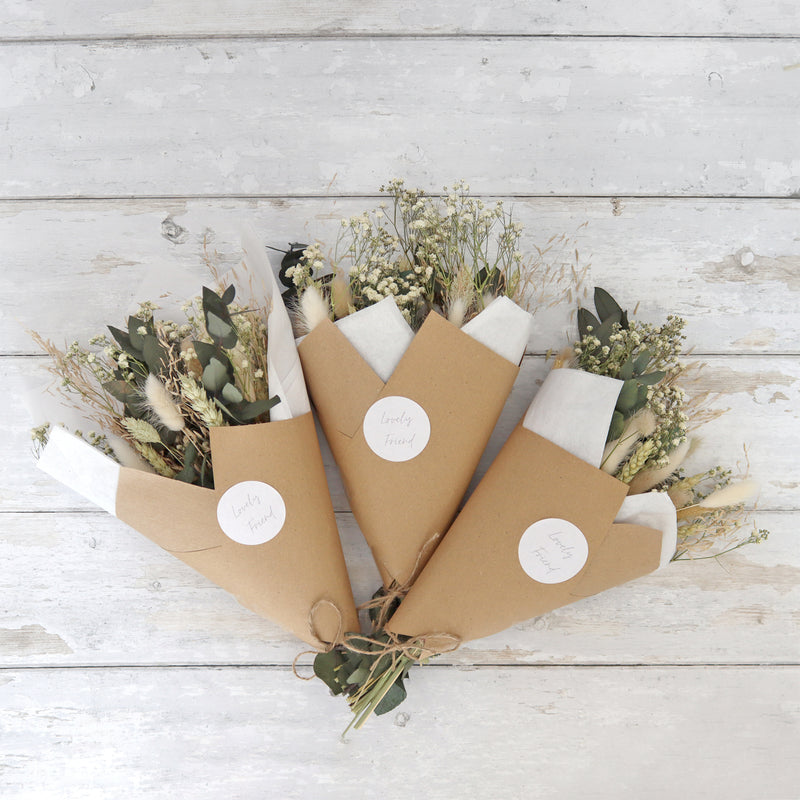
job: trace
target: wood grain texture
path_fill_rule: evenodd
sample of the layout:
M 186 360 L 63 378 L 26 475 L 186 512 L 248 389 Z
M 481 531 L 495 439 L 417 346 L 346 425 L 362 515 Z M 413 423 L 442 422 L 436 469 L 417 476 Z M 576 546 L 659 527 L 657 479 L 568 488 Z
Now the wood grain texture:
M 559 236 L 542 259 L 551 273 L 586 268 L 583 290 L 603 285 L 631 309 L 639 303 L 639 318 L 656 323 L 672 312 L 687 318 L 687 346 L 699 355 L 721 353 L 800 353 L 796 332 L 800 325 L 800 239 L 794 234 L 800 199 L 772 200 L 712 199 L 512 199 L 503 200 L 524 228 L 523 252 L 531 255 Z M 56 341 L 92 334 L 121 319 L 135 301 L 159 296 L 176 270 L 195 276 L 197 288 L 210 277 L 204 259 L 206 252 L 223 272 L 241 262 L 241 226 L 250 221 L 271 245 L 285 248 L 287 241 L 321 241 L 329 252 L 335 243 L 341 219 L 377 206 L 378 198 L 345 199 L 336 196 L 316 199 L 234 200 L 0 201 L 0 262 L 8 266 L 0 272 L 0 354 L 33 353 L 35 348 L 24 330 L 31 328 Z M 575 302 L 564 301 L 553 309 L 537 308 L 530 350 L 539 353 L 563 347 L 573 336 Z M 31 302 L 19 303 L 18 280 L 23 274 L 36 289 Z
M 427 2 L 414 0 L 398 4 L 389 0 L 375 0 L 367 4 L 351 0 L 332 4 L 315 0 L 234 0 L 221 5 L 207 1 L 170 0 L 105 0 L 93 3 L 91 14 L 85 13 L 85 5 L 76 0 L 47 0 L 34 5 L 16 0 L 0 1 L 0 39 L 67 37 L 114 37 L 255 35 L 266 36 L 286 34 L 344 36 L 356 34 L 395 35 L 555 34 L 580 35 L 604 34 L 651 35 L 770 35 L 785 36 L 800 33 L 800 20 L 795 3 L 760 0 L 712 0 L 695 6 L 672 2 L 631 3 L 626 0 L 599 0 L 531 3 L 520 0 Z
M 800 668 L 598 668 L 542 667 L 462 671 L 430 668 L 414 678 L 414 694 L 403 710 L 369 722 L 369 727 L 341 742 L 337 736 L 348 720 L 342 700 L 325 696 L 321 685 L 305 686 L 286 670 L 263 669 L 3 671 L 0 702 L 4 747 L 2 766 L 5 799 L 98 800 L 120 796 L 158 798 L 347 798 L 379 788 L 381 798 L 408 798 L 410 782 L 429 798 L 477 797 L 510 798 L 586 797 L 595 800 L 644 797 L 660 800 L 687 797 L 709 800 L 721 797 L 787 800 L 796 796 L 800 765 L 796 744 L 800 731 Z M 479 735 L 463 734 L 480 719 Z
M 0 126 L 8 143 L 0 151 L 1 197 L 247 195 L 369 194 L 388 176 L 401 175 L 414 184 L 434 189 L 466 173 L 477 192 L 531 195 L 680 195 L 791 196 L 800 191 L 800 162 L 796 153 L 797 103 L 800 86 L 796 43 L 790 40 L 545 39 L 532 48 L 526 39 L 456 38 L 428 40 L 341 39 L 238 40 L 234 41 L 7 45 L 0 50 Z
M 791 800 L 800 782 L 800 548 L 798 542 L 800 334 L 800 163 L 798 159 L 800 6 L 788 0 L 711 0 L 702 4 L 592 0 L 389 2 L 106 0 L 96 2 L 0 0 L 0 386 L 0 679 L 0 794 L 4 799 L 215 798 L 425 797 Z M 649 322 L 674 311 L 688 319 L 688 344 L 708 365 L 697 382 L 727 414 L 705 427 L 690 467 L 737 463 L 747 441 L 751 473 L 764 484 L 756 520 L 772 537 L 717 561 L 683 563 L 471 644 L 412 675 L 407 704 L 344 743 L 337 740 L 347 711 L 319 682 L 305 684 L 291 675 L 290 663 L 302 645 L 130 529 L 55 484 L 34 468 L 27 430 L 38 417 L 22 398 L 44 373 L 24 328 L 60 339 L 89 334 L 124 315 L 136 298 L 153 297 L 182 269 L 204 282 L 203 243 L 221 268 L 239 263 L 239 227 L 251 219 L 269 242 L 333 240 L 340 218 L 374 205 L 378 186 L 395 175 L 432 190 L 463 176 L 475 192 L 513 202 L 529 250 L 562 233 L 571 238 L 547 253 L 548 264 L 586 268 L 585 286 L 602 285 Z M 479 470 L 481 475 L 547 372 L 543 352 L 571 340 L 570 305 L 539 310 L 524 368 Z M 377 572 L 348 507 L 337 471 L 326 451 L 327 472 L 355 592 L 361 601 L 377 586 Z
M 305 645 L 294 637 L 238 605 L 234 598 L 123 524 L 101 513 L 5 514 L 0 539 L 0 557 L 15 568 L 0 575 L 0 667 L 160 665 L 290 664 Z M 657 573 L 536 618 L 488 638 L 466 644 L 455 653 L 438 658 L 436 664 L 479 665 L 526 664 L 795 664 L 800 658 L 800 615 L 800 555 L 796 532 L 800 516 L 797 512 L 757 513 L 758 524 L 772 531 L 767 543 L 742 549 L 717 561 L 677 562 Z M 356 599 L 363 603 L 380 583 L 371 555 L 351 515 L 340 512 L 337 517 Z

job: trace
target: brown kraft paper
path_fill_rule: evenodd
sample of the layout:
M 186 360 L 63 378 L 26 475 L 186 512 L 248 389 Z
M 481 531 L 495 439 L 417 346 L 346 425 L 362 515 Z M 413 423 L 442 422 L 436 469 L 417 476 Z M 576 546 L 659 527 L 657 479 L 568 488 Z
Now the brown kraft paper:
M 341 472 L 352 510 L 371 549 L 385 586 L 407 584 L 417 574 L 452 521 L 518 373 L 518 366 L 491 351 L 437 314 L 430 313 L 386 384 L 379 378 L 334 324 L 327 320 L 317 326 L 298 346 L 306 381 L 324 431 Z M 427 412 L 432 430 L 425 450 L 407 462 L 384 461 L 368 447 L 361 427 L 366 412 L 377 399 L 397 395 L 412 399 Z
M 312 417 L 311 413 L 289 420 L 210 429 L 215 485 L 213 490 L 127 468 L 121 468 L 116 503 L 116 516 L 232 594 L 247 608 L 270 619 L 315 647 L 334 641 L 340 628 L 344 632 L 360 630 Z M 275 487 L 286 504 L 286 520 L 280 532 L 270 541 L 257 545 L 243 545 L 227 537 L 217 522 L 217 502 L 228 488 L 242 481 L 261 481 Z M 316 605 L 311 623 L 310 614 Z
M 659 566 L 662 532 L 634 525 L 612 524 L 629 487 L 521 426 L 516 428 L 448 532 L 443 541 L 385 628 L 397 634 L 416 636 L 447 633 L 464 642 L 497 633 L 513 625 L 653 571 Z M 548 518 L 565 519 L 577 526 L 587 539 L 589 552 L 585 566 L 574 577 L 561 583 L 547 584 L 532 580 L 519 564 L 518 547 L 522 535 L 532 523 Z M 435 649 L 436 637 L 431 635 L 427 643 Z

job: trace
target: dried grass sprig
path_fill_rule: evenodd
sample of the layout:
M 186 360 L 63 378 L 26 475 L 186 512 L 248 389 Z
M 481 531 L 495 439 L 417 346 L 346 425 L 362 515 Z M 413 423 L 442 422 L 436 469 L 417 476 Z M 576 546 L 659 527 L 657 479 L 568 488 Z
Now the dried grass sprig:
M 166 461 L 151 444 L 134 440 L 132 443 L 137 452 L 150 464 L 159 475 L 169 478 L 174 478 L 176 471 L 169 466 Z
M 303 330 L 308 333 L 312 331 L 321 323 L 330 317 L 330 311 L 329 306 L 317 287 L 312 285 L 305 289 L 300 298 L 300 319 Z
M 149 374 L 145 381 L 143 393 L 146 406 L 158 422 L 172 432 L 181 431 L 187 426 L 179 407 L 166 387 L 155 375 Z
M 189 375 L 180 375 L 181 394 L 191 412 L 202 425 L 208 428 L 225 426 L 226 422 L 219 408 L 208 396 L 202 385 Z

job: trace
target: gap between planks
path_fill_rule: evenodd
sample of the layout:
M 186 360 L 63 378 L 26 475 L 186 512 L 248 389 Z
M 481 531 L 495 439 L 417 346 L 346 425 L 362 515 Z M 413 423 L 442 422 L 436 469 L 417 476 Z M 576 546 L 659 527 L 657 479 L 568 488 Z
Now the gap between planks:
M 323 31 L 318 33 L 310 32 L 263 33 L 191 34 L 77 35 L 36 37 L 0 37 L 0 46 L 64 44 L 88 44 L 169 43 L 237 41 L 332 40 L 439 40 L 444 41 L 466 39 L 473 39 L 497 41 L 512 40 L 629 40 L 778 41 L 789 41 L 800 38 L 800 33 L 708 34 L 610 33 L 506 33 L 486 31 L 469 31 L 449 33 L 433 32 L 400 32 L 396 33 L 359 31 L 349 32 Z

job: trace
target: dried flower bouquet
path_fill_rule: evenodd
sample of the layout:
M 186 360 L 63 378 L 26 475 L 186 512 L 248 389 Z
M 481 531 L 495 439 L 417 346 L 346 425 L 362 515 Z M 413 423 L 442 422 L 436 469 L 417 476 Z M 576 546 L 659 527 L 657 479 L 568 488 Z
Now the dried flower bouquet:
M 219 293 L 204 287 L 202 299 L 185 304 L 186 323 L 157 319 L 153 304 L 145 304 L 127 322 L 127 330 L 110 327 L 111 336 L 94 337 L 91 350 L 73 344 L 65 352 L 33 335 L 53 358 L 52 369 L 69 401 L 86 411 L 100 432 L 88 435 L 88 442 L 57 427 L 36 430 L 40 467 L 109 511 L 238 597 L 242 604 L 275 621 L 316 647 L 330 646 L 358 624 L 315 431 L 290 323 L 261 243 L 250 233 L 244 243 L 247 278 L 265 281 L 263 300 L 237 307 L 233 283 Z
M 653 571 L 677 558 L 700 557 L 706 547 L 722 552 L 766 538 L 766 531 L 740 532 L 753 483 L 728 484 L 729 474 L 717 467 L 702 475 L 684 476 L 679 469 L 687 450 L 687 432 L 692 426 L 680 380 L 685 371 L 679 360 L 683 321 L 671 316 L 660 329 L 630 321 L 608 292 L 598 289 L 594 297 L 599 319 L 582 309 L 579 318 L 581 339 L 570 352 L 562 354 L 528 410 L 405 597 L 393 597 L 391 607 L 378 603 L 370 612 L 376 629 L 371 637 L 357 639 L 317 657 L 315 670 L 335 694 L 345 694 L 354 715 L 351 725 L 361 727 L 371 713 L 385 713 L 406 698 L 404 682 L 412 665 L 458 646 L 462 642 L 499 632 L 508 626 Z M 697 422 L 704 421 L 696 406 L 688 406 Z M 716 492 L 706 488 L 716 478 Z
M 521 297 L 523 283 L 536 277 L 518 249 L 521 228 L 499 203 L 490 207 L 470 196 L 464 183 L 434 199 L 395 180 L 383 188 L 391 203 L 343 221 L 330 268 L 325 265 L 320 245 L 288 252 L 283 277 L 297 295 L 297 329 L 306 336 L 298 347 L 311 396 L 343 479 L 352 510 L 371 548 L 387 591 L 407 590 L 451 522 L 510 391 L 530 335 L 531 315 L 511 299 Z

